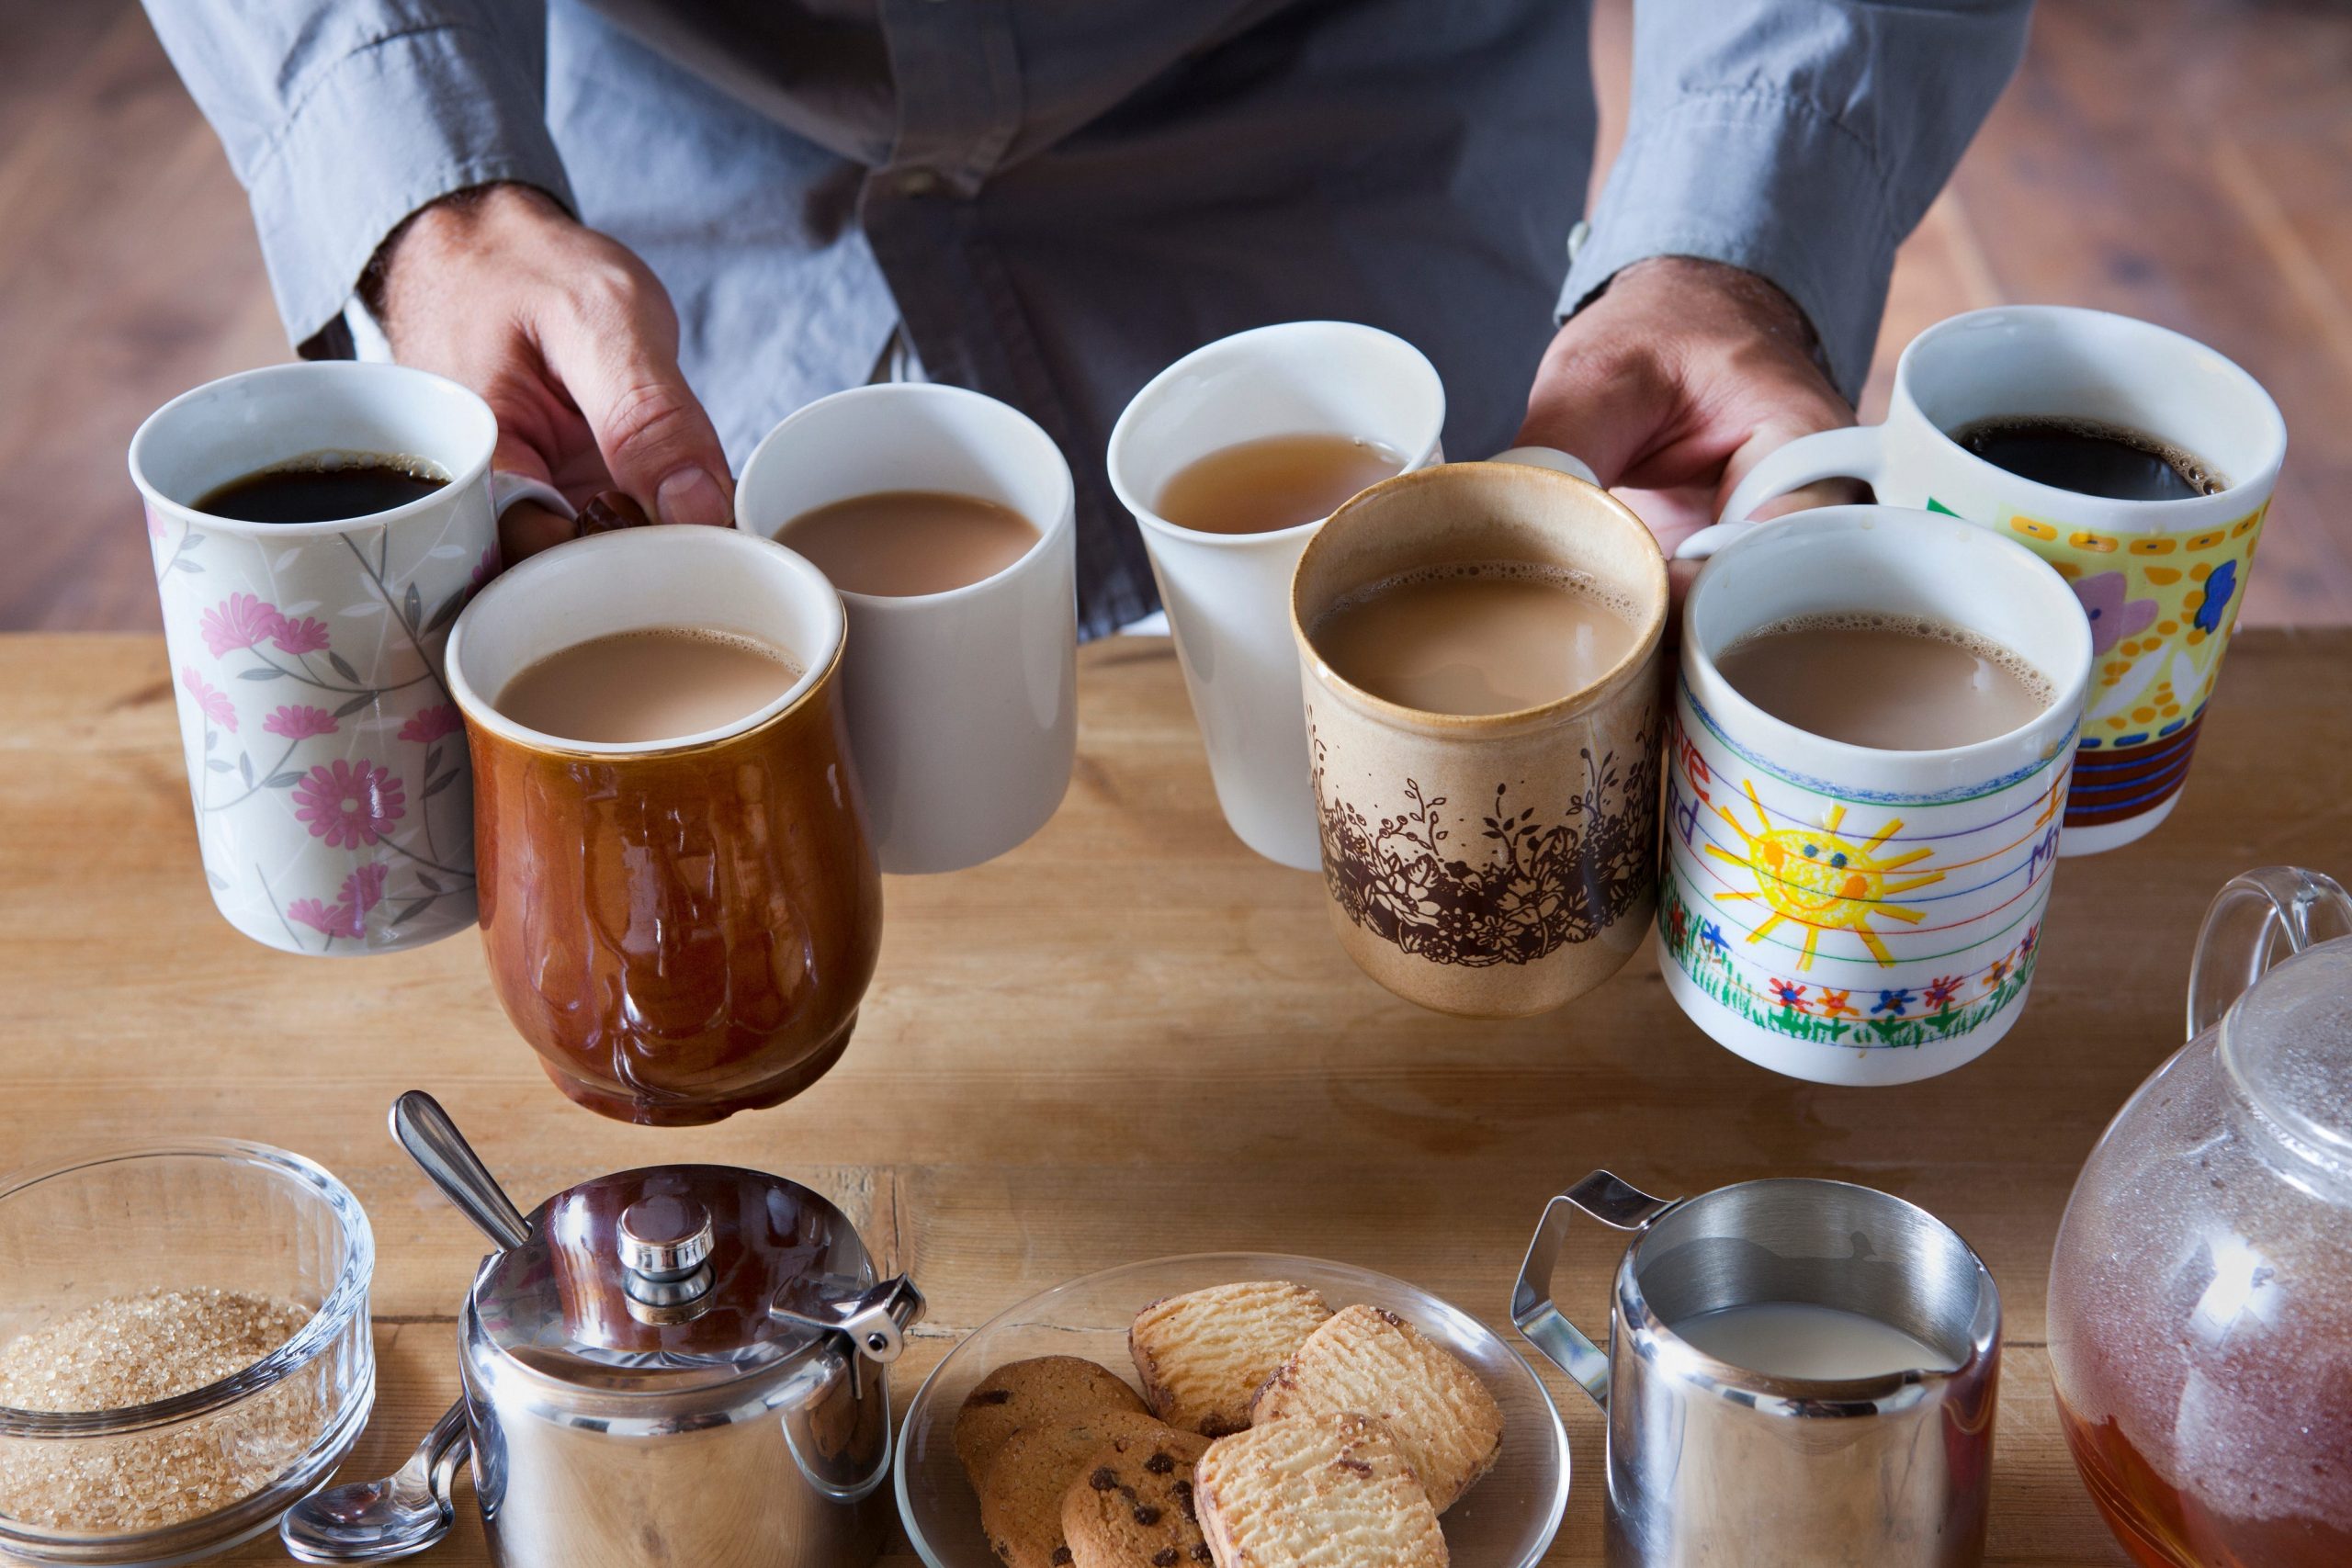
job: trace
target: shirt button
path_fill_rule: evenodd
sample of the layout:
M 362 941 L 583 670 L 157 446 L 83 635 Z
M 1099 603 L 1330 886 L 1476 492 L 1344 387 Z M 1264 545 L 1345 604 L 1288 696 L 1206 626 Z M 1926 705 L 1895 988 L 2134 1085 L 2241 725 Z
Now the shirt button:
M 942 182 L 938 173 L 928 169 L 917 168 L 902 172 L 897 176 L 896 188 L 900 195 L 912 197 L 927 197 L 935 194 L 941 187 Z

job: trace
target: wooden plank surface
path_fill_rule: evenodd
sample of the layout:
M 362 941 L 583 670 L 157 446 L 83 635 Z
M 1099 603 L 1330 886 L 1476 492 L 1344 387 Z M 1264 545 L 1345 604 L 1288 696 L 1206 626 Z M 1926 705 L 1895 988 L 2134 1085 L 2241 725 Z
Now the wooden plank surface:
M 2146 316 L 2213 343 L 2266 383 L 2282 406 L 2291 434 L 2290 457 L 2241 616 L 2247 625 L 2352 623 L 2352 6 L 2327 0 L 2041 0 L 2025 64 L 1941 198 L 1900 253 L 1863 416 L 1880 416 L 1896 354 L 1921 328 L 1957 311 L 2004 302 L 2074 302 Z M 145 544 L 121 456 L 140 419 L 167 399 L 210 378 L 287 357 L 241 190 L 133 0 L 0 0 L 0 321 L 10 371 L 0 389 L 0 629 L 151 629 L 158 625 Z M 1632 0 L 1595 0 L 1593 58 L 1602 118 L 1596 171 L 1614 158 L 1628 107 Z
M 2204 901 L 2235 871 L 2276 862 L 2352 868 L 2352 815 L 2335 776 L 2352 741 L 2352 633 L 2255 630 L 2233 650 L 2186 798 L 2169 824 L 2140 846 L 2062 868 L 2030 1010 L 2002 1045 L 1962 1071 L 1901 1089 L 1834 1089 L 1775 1077 L 1713 1046 L 1674 1010 L 1646 952 L 1592 997 L 1550 1016 L 1503 1025 L 1442 1019 L 1395 999 L 1353 970 L 1326 930 L 1317 879 L 1255 859 L 1222 826 L 1168 645 L 1126 638 L 1082 651 L 1080 766 L 1063 810 L 1030 845 L 972 873 L 888 882 L 884 959 L 847 1058 L 800 1100 L 707 1129 L 663 1133 L 605 1122 L 562 1101 L 503 1020 L 470 939 L 357 964 L 318 964 L 253 945 L 212 913 L 198 872 L 161 641 L 135 636 L 0 637 L 0 1166 L 182 1133 L 254 1137 L 315 1156 L 354 1187 L 376 1226 L 379 1412 L 346 1473 L 387 1472 L 455 1390 L 452 1317 L 479 1251 L 472 1231 L 425 1188 L 383 1132 L 388 1101 L 412 1085 L 441 1095 L 520 1200 L 627 1165 L 694 1160 L 751 1165 L 801 1179 L 841 1201 L 878 1251 L 914 1271 L 933 1307 L 899 1376 L 907 1392 L 966 1328 L 1069 1275 L 1171 1251 L 1261 1247 L 1335 1257 L 1412 1279 L 1500 1327 L 1511 1273 L 1544 1199 L 1597 1165 L 1668 1193 L 1777 1173 L 1846 1176 L 1924 1203 L 1971 1238 L 2004 1287 L 2009 1336 L 1993 1523 L 1994 1562 L 2014 1565 L 2119 1562 L 2064 1456 L 2049 1402 L 2041 1312 L 2050 1241 L 2080 1159 L 2120 1101 L 2178 1042 L 2186 963 Z M 1576 1483 L 1554 1563 L 1598 1562 L 1600 1423 L 1581 1394 L 1549 1376 L 1575 1443 Z M 1572 1238 L 1557 1289 L 1579 1321 L 1599 1325 L 1616 1247 L 1589 1229 Z M 471 1521 L 428 1562 L 484 1562 Z

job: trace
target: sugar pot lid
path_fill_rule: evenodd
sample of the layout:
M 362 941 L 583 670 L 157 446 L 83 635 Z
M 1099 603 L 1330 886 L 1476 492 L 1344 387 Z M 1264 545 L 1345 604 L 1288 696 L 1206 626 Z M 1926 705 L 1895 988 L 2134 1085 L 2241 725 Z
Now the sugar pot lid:
M 732 1382 L 831 1343 L 874 1362 L 894 1360 L 921 1299 L 902 1279 L 877 1282 L 872 1260 L 846 1217 L 823 1198 L 794 1182 L 755 1171 L 716 1166 L 667 1166 L 623 1171 L 584 1181 L 550 1197 L 529 1217 L 529 1240 L 486 1260 L 471 1289 L 470 1319 L 481 1342 L 539 1376 L 605 1392 L 678 1393 Z
M 553 1195 L 525 1219 L 507 1200 L 444 1112 L 424 1094 L 403 1095 L 392 1113 L 395 1135 L 434 1181 L 494 1242 L 469 1291 L 463 1335 L 469 1358 L 486 1353 L 526 1374 L 546 1398 L 570 1387 L 590 1397 L 718 1393 L 819 1353 L 840 1354 L 854 1366 L 895 1360 L 924 1303 L 905 1277 L 877 1280 L 874 1263 L 847 1217 L 818 1193 L 783 1178 L 732 1167 L 689 1165 L 644 1168 L 593 1178 Z

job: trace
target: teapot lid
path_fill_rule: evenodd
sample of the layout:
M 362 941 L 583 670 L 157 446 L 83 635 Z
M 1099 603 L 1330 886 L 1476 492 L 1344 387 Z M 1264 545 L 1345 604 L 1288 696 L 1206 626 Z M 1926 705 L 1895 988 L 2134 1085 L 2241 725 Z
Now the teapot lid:
M 920 1298 L 900 1280 L 877 1284 L 873 1262 L 846 1216 L 823 1198 L 797 1183 L 754 1171 L 718 1166 L 666 1166 L 617 1172 L 580 1183 L 548 1199 L 529 1218 L 529 1240 L 485 1260 L 472 1290 L 466 1337 L 542 1378 L 601 1393 L 684 1393 L 725 1387 L 797 1359 L 852 1328 L 851 1353 L 888 1361 L 899 1349 L 898 1333 L 920 1308 Z
M 2316 944 L 2275 964 L 2231 1009 L 2222 1030 L 2221 1051 L 2225 1064 L 2254 1105 L 2307 1154 L 2352 1173 L 2352 938 Z

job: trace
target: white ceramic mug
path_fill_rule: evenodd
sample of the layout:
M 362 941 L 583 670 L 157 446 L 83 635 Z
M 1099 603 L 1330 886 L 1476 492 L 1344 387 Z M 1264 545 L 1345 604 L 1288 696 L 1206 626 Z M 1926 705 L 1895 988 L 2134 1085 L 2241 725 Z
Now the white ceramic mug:
M 1723 513 L 1726 522 L 1748 518 L 1764 501 L 1826 477 L 1851 477 L 1871 482 L 1879 502 L 1954 514 L 2014 537 L 2051 562 L 2072 584 L 2090 618 L 2098 664 L 2087 704 L 2061 852 L 2092 853 L 2135 840 L 2162 822 L 2177 800 L 2235 617 L 2285 447 L 2286 429 L 2277 406 L 2253 377 L 2218 353 L 2176 332 L 2126 317 L 2071 307 L 2001 307 L 1956 316 L 1924 332 L 1903 353 L 1885 423 L 1802 436 L 1767 456 L 1736 490 Z M 1968 452 L 1947 434 L 1987 416 L 2065 414 L 2130 426 L 2176 445 L 2212 466 L 2227 485 L 2215 494 L 2157 502 L 2115 501 L 2053 488 L 2012 474 Z M 1703 556 L 1726 536 L 1719 525 L 1686 540 L 1681 556 Z
M 1958 519 L 1885 506 L 1843 506 L 1804 512 L 1736 536 L 1703 569 L 1684 604 L 1679 673 L 1666 759 L 1666 865 L 1657 904 L 1662 970 L 1675 1000 L 1712 1037 L 1749 1060 L 1792 1077 L 1835 1084 L 1899 1084 L 1956 1068 L 1993 1045 L 2018 1020 L 2031 979 L 2092 657 L 2089 623 L 2065 581 L 2020 544 Z M 1747 702 L 1719 672 L 1718 655 L 1743 637 L 1791 617 L 1852 611 L 1921 617 L 1973 632 L 2021 656 L 2049 681 L 2052 698 L 2027 725 L 1988 740 L 1940 750 L 1893 750 L 1854 746 L 1803 731 Z
M 781 422 L 756 448 L 737 486 L 737 526 L 775 539 L 796 517 L 836 502 L 888 491 L 951 491 L 1007 505 L 1036 526 L 1039 540 L 1016 562 L 983 581 L 937 594 L 886 596 L 842 591 L 849 631 L 843 670 L 852 754 L 883 870 L 901 874 L 941 873 L 976 865 L 1019 846 L 1046 822 L 1065 795 L 1075 756 L 1075 491 L 1067 462 L 1046 433 L 1017 410 L 987 396 L 945 385 L 900 383 L 856 388 L 813 401 Z
M 337 955 L 404 950 L 473 925 L 476 908 L 467 747 L 441 661 L 448 629 L 469 596 L 498 570 L 497 511 L 526 498 L 570 513 L 560 495 L 528 479 L 491 475 L 496 420 L 480 397 L 435 375 L 386 364 L 325 362 L 275 366 L 220 379 L 167 402 L 142 424 L 130 446 L 130 470 L 144 502 L 205 875 L 220 913 L 243 934 L 288 953 Z M 425 459 L 449 477 L 444 488 L 401 507 L 359 518 L 298 524 L 245 523 L 199 513 L 192 504 L 225 482 L 315 452 L 374 453 Z
M 1205 748 L 1220 807 L 1236 834 L 1255 852 L 1287 867 L 1317 870 L 1320 857 L 1298 662 L 1290 630 L 1290 583 L 1301 554 L 1321 521 L 1259 534 L 1222 535 L 1179 527 L 1157 514 L 1159 494 L 1175 473 L 1202 457 L 1241 442 L 1286 434 L 1340 434 L 1381 444 L 1402 457 L 1407 472 L 1440 461 L 1445 396 L 1435 369 L 1414 346 L 1386 332 L 1345 321 L 1302 321 L 1250 330 L 1210 344 L 1177 361 L 1146 385 L 1118 418 L 1107 448 L 1112 487 L 1140 525 Z

